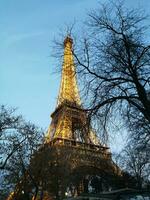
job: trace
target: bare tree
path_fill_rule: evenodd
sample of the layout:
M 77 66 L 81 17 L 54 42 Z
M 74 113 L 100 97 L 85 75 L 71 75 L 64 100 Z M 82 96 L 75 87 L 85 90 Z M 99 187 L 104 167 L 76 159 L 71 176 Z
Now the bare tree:
M 42 130 L 30 122 L 26 122 L 22 117 L 21 115 L 16 115 L 15 113 L 16 109 L 12 108 L 6 108 L 5 106 L 1 106 L 0 115 L 0 138 L 1 146 L 0 150 L 1 150 L 0 164 L 0 169 L 5 169 L 6 166 L 9 159 L 18 151 L 27 147 L 24 145 L 28 144 L 29 148 L 34 142 L 34 148 L 38 148 L 37 147 L 42 141 Z M 27 150 L 26 148 L 26 152 L 28 152 Z M 34 149 L 31 150 L 34 151 Z
M 1 176 L 0 186 L 1 194 L 4 194 L 4 200 L 6 197 L 5 195 L 8 195 L 10 190 L 14 189 L 16 184 L 20 182 L 21 178 L 27 173 L 29 166 L 30 160 L 32 155 L 39 147 L 42 142 L 43 135 L 43 131 L 39 128 L 30 122 L 26 122 L 21 115 L 16 115 L 16 109 L 12 108 L 9 108 L 5 106 L 1 106 L 0 109 L 0 178 Z
M 4 131 L 10 129 L 12 129 L 18 127 L 18 124 L 21 122 L 22 118 L 20 115 L 16 116 L 14 114 L 16 110 L 15 108 L 6 108 L 6 106 L 2 105 L 0 107 L 0 139 L 1 141 L 4 134 Z
M 136 187 L 140 189 L 145 186 L 144 184 L 149 181 L 150 181 L 150 176 L 149 178 L 150 170 L 150 162 L 149 153 L 148 149 L 144 149 L 134 148 L 130 145 L 128 145 L 122 152 L 120 156 L 120 166 L 121 166 L 123 170 L 127 171 L 130 175 L 134 177 L 136 181 L 134 184 L 134 187 Z
M 87 110 L 92 111 L 89 112 L 91 117 L 98 119 L 98 124 L 102 124 L 106 133 L 109 121 L 110 123 L 110 117 L 121 117 L 131 128 L 133 123 L 139 126 L 143 123 L 145 124 L 145 128 L 149 127 L 150 121 L 150 97 L 149 93 L 150 89 L 150 44 L 149 44 L 145 33 L 148 27 L 145 26 L 147 17 L 143 15 L 143 12 L 133 9 L 125 9 L 123 5 L 119 3 L 119 4 L 110 3 L 101 6 L 99 9 L 95 10 L 90 13 L 86 23 L 87 27 L 86 31 L 87 35 L 80 42 L 79 48 L 74 48 L 73 52 L 75 57 L 76 64 L 78 65 L 77 70 L 81 79 L 83 78 L 85 84 L 86 94 L 86 98 L 89 97 Z M 147 131 L 147 140 L 150 141 L 150 135 Z M 140 134 L 144 134 L 146 130 L 143 130 Z M 136 114 L 136 123 L 134 120 Z

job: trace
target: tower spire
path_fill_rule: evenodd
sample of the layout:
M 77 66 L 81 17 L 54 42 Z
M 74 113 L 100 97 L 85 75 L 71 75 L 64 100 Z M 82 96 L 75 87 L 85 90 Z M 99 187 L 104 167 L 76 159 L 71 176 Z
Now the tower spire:
M 64 102 L 74 103 L 78 105 L 81 105 L 81 102 L 78 89 L 76 77 L 75 65 L 74 63 L 72 50 L 73 46 L 73 42 L 72 38 L 69 35 L 65 38 L 64 43 L 64 54 L 62 70 L 61 84 L 60 85 L 59 94 L 58 98 L 57 105 L 58 106 Z

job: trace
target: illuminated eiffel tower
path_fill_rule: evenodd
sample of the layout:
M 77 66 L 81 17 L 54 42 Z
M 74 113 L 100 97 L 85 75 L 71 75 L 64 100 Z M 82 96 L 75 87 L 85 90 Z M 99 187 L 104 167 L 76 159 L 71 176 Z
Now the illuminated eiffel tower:
M 60 144 L 71 143 L 76 144 L 76 142 L 81 143 L 93 145 L 100 145 L 100 143 L 95 133 L 94 133 L 91 128 L 90 130 L 88 125 L 87 114 L 83 109 L 81 104 L 81 100 L 79 94 L 76 77 L 75 67 L 73 59 L 72 49 L 73 41 L 71 37 L 67 36 L 64 42 L 64 57 L 62 71 L 62 75 L 60 88 L 59 93 L 56 110 L 52 113 L 51 118 L 52 116 L 52 121 L 50 126 L 48 130 L 46 141 L 55 144 L 55 143 Z
M 64 57 L 62 69 L 62 74 L 60 88 L 58 97 L 57 104 L 55 111 L 51 114 L 52 120 L 48 130 L 46 137 L 46 144 L 50 145 L 52 149 L 53 147 L 59 149 L 59 158 L 61 164 L 61 153 L 63 156 L 63 152 L 67 152 L 71 155 L 69 159 L 70 159 L 71 167 L 72 172 L 78 168 L 82 168 L 83 170 L 89 168 L 87 174 L 91 172 L 93 167 L 95 170 L 95 175 L 105 172 L 107 175 L 120 173 L 119 169 L 111 159 L 111 154 L 108 147 L 102 145 L 99 139 L 96 134 L 92 129 L 90 125 L 88 120 L 87 113 L 82 106 L 77 83 L 75 66 L 73 58 L 73 39 L 68 35 L 64 41 Z M 84 190 L 80 182 L 80 191 L 83 192 Z M 66 162 L 68 161 L 66 158 Z
M 61 81 L 57 104 L 55 111 L 51 114 L 52 120 L 47 132 L 44 145 L 34 154 L 30 164 L 30 173 L 32 173 L 32 179 L 36 180 L 39 188 L 44 188 L 43 190 L 44 200 L 48 200 L 52 199 L 49 190 L 50 187 L 48 177 L 49 171 L 54 170 L 50 177 L 52 179 L 60 185 L 56 190 L 62 199 L 68 188 L 70 188 L 72 196 L 78 195 L 85 190 L 84 180 L 93 176 L 100 176 L 104 174 L 108 177 L 114 174 L 121 174 L 120 170 L 111 159 L 111 154 L 108 147 L 102 145 L 96 134 L 92 129 L 88 122 L 87 112 L 83 109 L 78 89 L 75 67 L 72 50 L 73 42 L 71 37 L 68 35 L 64 41 L 64 56 Z M 15 192 L 18 194 L 23 191 L 23 186 L 28 187 L 29 193 L 32 189 L 32 184 L 26 182 L 26 180 L 30 179 L 29 174 L 17 184 Z M 11 193 L 7 200 L 14 200 L 14 193 Z M 33 197 L 32 199 L 39 200 L 39 192 L 38 195 Z M 63 172 L 59 173 L 58 167 Z M 65 181 L 67 175 L 70 178 Z

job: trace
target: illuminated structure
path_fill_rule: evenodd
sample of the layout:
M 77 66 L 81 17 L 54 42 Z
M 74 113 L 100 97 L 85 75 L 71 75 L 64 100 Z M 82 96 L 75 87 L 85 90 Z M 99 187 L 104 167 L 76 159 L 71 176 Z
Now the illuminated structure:
M 55 111 L 51 114 L 52 120 L 48 130 L 46 137 L 46 144 L 50 146 L 50 148 L 54 148 L 58 149 L 60 158 L 59 157 L 59 161 L 61 166 L 61 159 L 65 159 L 60 156 L 66 151 L 71 155 L 69 161 L 71 164 L 71 168 L 72 174 L 75 169 L 82 167 L 86 168 L 90 167 L 95 169 L 98 173 L 98 174 L 102 172 L 107 174 L 114 174 L 121 173 L 120 169 L 114 163 L 111 158 L 111 154 L 108 147 L 102 145 L 99 139 L 96 134 L 92 129 L 88 121 L 87 112 L 83 109 L 78 89 L 74 60 L 73 59 L 73 39 L 68 35 L 64 41 L 64 57 L 62 69 L 62 74 L 60 88 L 58 97 L 57 104 Z M 66 157 L 66 163 L 68 160 Z M 90 171 L 86 174 L 91 173 Z
M 87 114 L 83 109 L 81 104 L 81 100 L 79 94 L 76 77 L 75 67 L 73 59 L 73 55 L 72 50 L 73 41 L 69 36 L 65 38 L 64 45 L 64 58 L 62 70 L 62 75 L 60 88 L 59 93 L 56 110 L 52 113 L 51 118 L 52 116 L 52 121 L 50 126 L 48 130 L 46 141 L 54 144 L 55 143 L 63 143 L 71 141 L 94 145 L 100 145 L 100 143 L 96 135 L 92 130 L 93 129 L 89 129 L 89 126 L 87 118 Z
M 90 125 L 88 120 L 87 113 L 82 106 L 77 84 L 75 67 L 73 59 L 73 55 L 72 51 L 73 41 L 69 35 L 64 41 L 64 57 L 62 69 L 62 74 L 60 88 L 58 97 L 57 104 L 55 111 L 51 114 L 52 120 L 47 132 L 44 145 L 42 145 L 38 152 L 36 152 L 31 161 L 31 165 L 30 174 L 32 171 L 32 176 L 36 180 L 38 180 L 39 188 L 42 188 L 42 185 L 49 185 L 44 187 L 43 191 L 44 199 L 51 199 L 50 197 L 46 197 L 49 193 L 49 189 L 51 184 L 47 178 L 50 170 L 54 169 L 54 176 L 57 176 L 53 180 L 60 184 L 57 189 L 57 193 L 63 198 L 68 188 L 70 188 L 72 195 L 77 195 L 84 191 L 83 181 L 93 175 L 98 176 L 105 173 L 108 176 L 115 174 L 120 173 L 119 169 L 114 163 L 111 158 L 111 154 L 108 147 L 103 146 L 100 141 L 96 134 L 92 129 Z M 80 172 L 78 176 L 78 181 L 75 180 L 74 176 L 77 176 L 78 172 Z M 33 200 L 34 199 L 38 200 L 40 198 L 33 196 Z M 23 187 L 19 187 L 19 191 L 23 191 Z M 29 185 L 30 191 L 32 188 L 32 184 Z M 61 174 L 59 169 L 63 169 Z M 66 177 L 70 178 L 66 181 Z M 11 196 L 8 200 L 12 200 Z M 53 184 L 56 186 L 56 183 Z M 25 185 L 27 186 L 27 182 Z

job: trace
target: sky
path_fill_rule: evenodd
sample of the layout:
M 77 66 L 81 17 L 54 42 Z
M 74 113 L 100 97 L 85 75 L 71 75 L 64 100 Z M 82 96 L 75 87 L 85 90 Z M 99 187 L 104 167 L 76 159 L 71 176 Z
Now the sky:
M 55 59 L 52 57 L 53 51 L 51 47 L 53 44 L 53 40 L 66 25 L 74 22 L 75 20 L 78 27 L 78 31 L 82 30 L 82 22 L 86 19 L 87 13 L 90 9 L 97 8 L 99 2 L 104 2 L 107 0 L 42 0 L 0 0 L 0 104 L 18 108 L 17 112 L 23 115 L 26 120 L 29 120 L 38 125 L 46 130 L 50 122 L 50 114 L 54 111 L 56 104 L 60 81 L 60 74 L 53 73 L 55 70 Z M 126 7 L 136 7 L 143 8 L 148 15 L 150 12 L 150 0 L 125 0 Z

